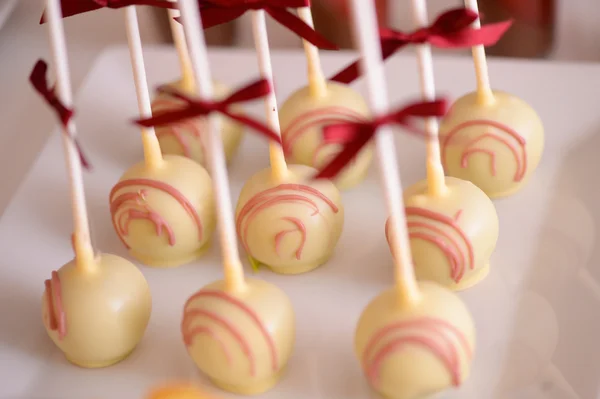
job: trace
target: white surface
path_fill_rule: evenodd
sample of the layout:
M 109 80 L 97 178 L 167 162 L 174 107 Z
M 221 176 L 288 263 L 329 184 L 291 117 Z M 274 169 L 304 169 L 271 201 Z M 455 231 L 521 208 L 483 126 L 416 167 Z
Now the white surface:
M 530 184 L 521 193 L 496 203 L 502 229 L 490 276 L 480 285 L 462 294 L 474 315 L 478 328 L 478 346 L 472 377 L 462 391 L 442 396 L 454 399 L 595 399 L 600 397 L 600 311 L 600 250 L 596 233 L 600 218 L 600 189 L 597 183 L 600 122 L 596 101 L 600 80 L 587 77 L 600 75 L 600 66 L 513 62 L 494 59 L 489 67 L 493 85 L 521 96 L 538 110 L 547 127 L 547 147 L 542 163 Z M 217 246 L 198 263 L 171 270 L 142 269 L 150 284 L 154 300 L 153 315 L 144 340 L 131 357 L 116 366 L 100 370 L 82 370 L 69 365 L 47 337 L 42 325 L 40 305 L 44 278 L 72 257 L 69 239 L 71 225 L 66 182 L 59 136 L 54 133 L 0 221 L 0 314 L 3 318 L 0 327 L 0 399 L 138 399 L 149 386 L 170 378 L 200 379 L 181 341 L 179 326 L 184 299 L 203 285 L 221 276 Z M 391 259 L 384 237 L 385 212 L 374 173 L 356 190 L 344 194 L 347 224 L 334 259 L 313 273 L 294 277 L 278 276 L 263 269 L 258 275 L 281 286 L 291 297 L 297 312 L 298 335 L 295 352 L 283 381 L 262 399 L 359 399 L 372 398 L 351 348 L 355 322 L 368 301 L 392 282 Z M 108 208 L 108 192 L 123 171 L 142 157 L 137 130 L 127 122 L 138 113 L 127 50 L 123 48 L 104 53 L 84 84 L 77 100 L 81 140 L 96 170 L 85 178 L 94 243 L 103 251 L 126 255 L 112 228 Z M 436 57 L 435 69 L 439 92 L 458 95 L 474 86 L 473 68 L 468 59 Z M 257 77 L 256 60 L 251 52 L 213 52 L 211 60 L 216 77 L 235 85 Z M 249 135 L 231 169 L 233 196 L 237 196 L 245 180 L 267 164 L 267 144 Z M 392 102 L 419 97 L 414 57 L 396 57 L 386 64 Z M 295 88 L 302 85 L 305 68 L 302 52 L 274 52 L 273 63 L 279 98 L 283 99 Z M 414 138 L 398 135 L 400 167 L 407 185 L 424 177 L 424 144 Z M 174 50 L 154 49 L 146 52 L 150 86 L 176 78 L 178 68 Z M 352 57 L 346 54 L 324 56 L 323 63 L 328 75 Z M 248 109 L 262 116 L 261 102 Z

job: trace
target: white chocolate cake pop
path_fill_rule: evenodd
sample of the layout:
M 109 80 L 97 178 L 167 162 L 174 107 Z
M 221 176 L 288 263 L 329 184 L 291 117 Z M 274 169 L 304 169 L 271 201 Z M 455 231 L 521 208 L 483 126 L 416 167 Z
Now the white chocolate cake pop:
M 215 192 L 218 205 L 217 210 L 225 279 L 208 285 L 190 297 L 185 305 L 181 328 L 183 337 L 189 353 L 198 367 L 214 384 L 227 391 L 243 394 L 259 394 L 273 387 L 278 381 L 291 355 L 295 339 L 295 318 L 291 303 L 285 293 L 270 283 L 258 280 L 246 280 L 239 256 L 223 147 L 219 135 L 219 119 L 209 116 L 207 142 Z M 196 0 L 181 0 L 180 5 L 195 78 L 198 83 L 197 94 L 204 100 L 212 100 L 210 68 Z
M 477 92 L 470 93 L 458 99 L 440 125 L 442 160 L 447 175 L 471 181 L 492 198 L 507 196 L 519 190 L 528 180 L 540 162 L 544 145 L 544 130 L 541 120 L 535 111 L 526 102 L 515 96 L 501 91 L 492 91 L 494 101 L 490 104 L 481 104 Z
M 74 140 L 76 130 L 75 123 L 70 120 L 73 113 L 70 109 L 72 102 L 65 41 L 59 0 L 47 0 L 47 11 L 51 41 L 51 51 L 56 73 L 59 96 L 55 96 L 53 90 L 48 87 L 45 76 L 46 66 L 43 61 L 38 62 L 31 76 L 31 81 L 59 115 L 64 128 L 63 138 L 67 161 L 74 226 L 72 241 L 75 258 L 58 270 L 51 273 L 51 278 L 45 281 L 45 289 L 42 299 L 42 319 L 49 336 L 70 362 L 82 367 L 91 368 L 110 366 L 126 358 L 135 348 L 142 338 L 150 318 L 152 304 L 149 287 L 142 273 L 130 262 L 115 255 L 105 254 L 95 255 L 91 244 L 83 184 L 78 147 Z M 135 9 L 131 7 L 126 10 L 128 17 L 135 16 Z
M 469 374 L 474 349 L 475 333 L 472 317 L 461 299 L 446 288 L 434 282 L 417 283 L 414 273 L 401 188 L 401 181 L 397 166 L 393 131 L 384 125 L 376 134 L 376 143 L 386 203 L 395 234 L 390 239 L 397 255 L 394 260 L 395 286 L 379 295 L 362 312 L 355 333 L 355 352 L 371 387 L 384 397 L 392 399 L 429 399 L 450 387 L 461 385 Z M 380 74 L 382 60 L 381 51 L 377 43 L 377 22 L 374 4 L 362 0 L 351 0 L 355 33 L 361 53 L 370 96 L 371 109 L 374 115 L 385 115 L 388 111 L 386 86 L 384 77 Z
M 421 282 L 418 287 L 420 291 L 420 297 L 416 304 L 403 309 L 398 306 L 398 293 L 396 287 L 389 289 L 372 300 L 361 315 L 355 335 L 355 350 L 370 385 L 384 397 L 392 399 L 416 399 L 427 398 L 452 386 L 458 387 L 469 376 L 475 341 L 475 327 L 469 311 L 458 296 L 436 284 L 429 282 Z
M 451 177 L 445 177 L 446 190 L 444 195 L 430 195 L 428 191 L 428 182 L 424 180 L 406 189 L 404 193 L 408 230 L 416 277 L 420 280 L 434 281 L 455 290 L 470 288 L 488 275 L 490 258 L 495 248 L 499 233 L 499 222 L 494 205 L 485 194 L 471 182 Z M 390 243 L 390 234 L 393 234 L 388 220 L 386 224 L 386 237 Z
M 484 46 L 479 45 L 472 48 L 477 84 L 477 90 L 458 99 L 441 123 L 440 132 L 444 136 L 441 148 L 443 165 L 447 175 L 471 181 L 492 198 L 508 196 L 516 192 L 528 181 L 540 162 L 544 145 L 544 134 L 542 122 L 537 114 L 527 103 L 515 96 L 504 92 L 491 90 Z M 477 13 L 478 9 L 477 0 L 465 0 L 466 7 Z M 473 23 L 474 28 L 480 28 L 480 19 Z
M 247 280 L 245 289 L 240 292 L 228 293 L 224 281 L 215 282 L 205 287 L 189 298 L 185 305 L 182 326 L 182 334 L 189 353 L 200 370 L 209 377 L 215 385 L 227 391 L 246 395 L 259 394 L 269 389 L 276 384 L 292 353 L 295 336 L 295 325 L 293 308 L 285 293 L 270 283 L 259 280 Z
M 339 190 L 328 180 L 308 181 L 315 173 L 315 169 L 302 165 L 288 165 L 288 177 L 283 181 L 273 181 L 271 169 L 266 169 L 254 175 L 245 185 L 240 195 L 236 209 L 236 225 L 239 238 L 247 254 L 255 262 L 265 265 L 277 273 L 288 274 L 297 274 L 310 271 L 325 263 L 332 255 L 343 228 L 344 213 Z
M 215 228 L 214 200 L 210 177 L 205 169 L 190 159 L 174 155 L 165 155 L 157 167 L 149 167 L 146 161 L 136 164 L 125 173 L 111 191 L 109 200 L 112 220 L 116 232 L 133 257 L 148 266 L 165 267 L 174 267 L 193 261 L 202 255 L 208 247 Z
M 146 128 L 141 130 L 144 150 L 144 161 L 137 164 L 124 173 L 109 194 L 110 209 L 113 225 L 117 234 L 132 256 L 145 265 L 159 267 L 174 267 L 193 261 L 202 255 L 208 246 L 215 227 L 214 201 L 210 175 L 204 168 L 190 159 L 175 155 L 161 155 L 159 144 L 153 128 Z M 140 114 L 143 118 L 151 116 L 149 94 L 146 80 L 141 41 L 136 16 L 128 14 L 128 35 Z
M 442 168 L 437 120 L 431 118 L 425 122 L 428 133 L 436 139 L 427 142 L 427 178 L 406 190 L 404 196 L 406 208 L 407 226 L 416 277 L 420 280 L 434 281 L 454 290 L 466 289 L 478 283 L 488 274 L 490 258 L 496 246 L 499 232 L 499 222 L 494 205 L 485 193 L 471 182 L 452 177 L 445 177 Z M 435 93 L 431 48 L 426 44 L 417 46 L 417 52 L 422 94 L 425 99 L 432 99 Z M 426 3 L 422 0 L 413 0 L 413 12 L 417 28 L 427 25 L 427 16 Z M 392 254 L 396 256 L 390 237 L 394 234 L 389 222 L 386 225 L 386 235 Z
M 334 82 L 327 82 L 322 71 L 318 48 L 306 40 L 303 41 L 308 67 L 308 86 L 295 91 L 284 103 L 279 110 L 279 117 L 281 128 L 281 136 L 287 161 L 294 164 L 300 164 L 319 169 L 328 163 L 340 150 L 339 145 L 324 142 L 322 130 L 324 126 L 337 123 L 350 121 L 357 122 L 362 121 L 369 117 L 368 107 L 363 98 L 359 93 L 348 86 Z M 360 183 L 365 178 L 373 156 L 372 146 L 367 146 L 336 176 L 334 183 L 341 189 L 348 189 Z M 313 20 L 310 7 L 298 8 L 298 15 L 308 26 L 313 27 Z
M 348 121 L 361 121 L 369 117 L 368 107 L 360 94 L 348 86 L 333 82 L 327 82 L 324 96 L 316 97 L 310 94 L 310 87 L 305 87 L 292 94 L 281 107 L 280 112 L 281 133 L 287 160 L 291 163 L 307 165 L 318 169 L 325 165 L 329 160 L 339 152 L 339 145 L 324 143 L 322 132 L 323 126 Z M 365 178 L 373 158 L 373 150 L 371 146 L 363 149 L 353 160 L 334 180 L 339 189 L 348 189 L 360 183 Z
M 152 302 L 149 287 L 142 273 L 130 262 L 118 256 L 107 254 L 100 254 L 93 259 L 91 265 L 86 265 L 86 270 L 81 270 L 74 260 L 66 264 L 57 271 L 53 271 L 50 279 L 46 280 L 44 294 L 42 300 L 42 315 L 45 329 L 54 343 L 65 355 L 68 360 L 76 365 L 87 368 L 106 367 L 119 362 L 128 356 L 142 339 L 151 315 Z
M 203 166 L 207 166 L 206 153 L 201 135 L 204 130 L 201 118 L 192 118 L 172 125 L 157 127 L 156 132 L 160 145 L 163 154 L 172 154 L 185 156 L 197 162 Z M 230 163 L 238 149 L 243 137 L 243 126 L 232 119 L 223 118 L 221 125 L 221 134 L 227 162 Z M 152 103 L 152 110 L 154 115 L 182 106 L 182 101 L 164 92 L 160 92 Z M 213 81 L 213 86 L 217 99 L 226 97 L 230 92 L 223 84 Z M 192 94 L 194 89 L 185 88 L 184 81 L 180 80 L 167 86 Z

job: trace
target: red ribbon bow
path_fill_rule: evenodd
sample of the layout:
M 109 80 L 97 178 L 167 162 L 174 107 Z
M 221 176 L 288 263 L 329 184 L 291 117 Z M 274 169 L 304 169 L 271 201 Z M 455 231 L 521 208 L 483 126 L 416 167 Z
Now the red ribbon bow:
M 230 111 L 229 107 L 235 104 L 251 101 L 265 96 L 271 92 L 271 87 L 266 79 L 262 79 L 246 86 L 237 91 L 221 101 L 213 101 L 197 99 L 183 94 L 175 89 L 167 87 L 162 87 L 158 89 L 159 91 L 173 96 L 185 102 L 183 107 L 169 111 L 161 112 L 149 118 L 136 120 L 134 122 L 139 125 L 145 127 L 149 127 L 162 126 L 172 124 L 182 120 L 202 116 L 206 116 L 214 112 L 218 112 L 255 130 L 270 139 L 281 144 L 281 139 L 279 135 L 260 122 L 244 115 L 237 114 Z
M 286 8 L 301 8 L 310 6 L 310 0 L 198 0 L 203 27 L 205 29 L 235 20 L 241 16 L 246 12 L 252 10 L 263 10 L 278 22 L 285 26 L 299 36 L 321 49 L 330 50 L 336 50 L 339 48 L 308 25 L 297 16 L 289 12 Z M 180 22 L 180 17 L 175 19 Z
M 177 3 L 167 0 L 61 0 L 62 17 L 64 18 L 104 8 L 116 9 L 131 6 L 150 6 L 162 8 L 169 8 L 173 9 L 177 8 Z M 45 13 L 41 16 L 40 24 L 46 23 Z
M 87 160 L 79 144 L 76 139 L 70 136 L 68 131 L 67 126 L 74 113 L 74 110 L 68 108 L 63 104 L 61 102 L 56 95 L 54 86 L 50 87 L 47 81 L 47 73 L 48 67 L 46 62 L 42 60 L 38 60 L 31 73 L 29 80 L 35 89 L 46 101 L 50 106 L 56 112 L 63 127 L 64 134 L 67 134 L 73 141 L 78 152 L 82 164 L 84 168 L 90 170 L 91 166 Z
M 367 122 L 345 122 L 324 127 L 323 135 L 325 143 L 332 144 L 341 144 L 343 148 L 331 161 L 318 172 L 315 178 L 319 179 L 324 178 L 331 179 L 335 177 L 360 151 L 374 136 L 379 128 L 385 125 L 401 125 L 411 133 L 427 137 L 427 133 L 415 127 L 412 122 L 417 118 L 442 117 L 447 113 L 447 101 L 443 99 L 433 101 L 413 103 L 405 107 Z
M 479 18 L 478 14 L 468 8 L 456 8 L 448 11 L 440 15 L 432 25 L 417 30 L 411 33 L 405 33 L 385 28 L 379 30 L 383 61 L 408 44 L 420 44 L 427 43 L 439 48 L 461 48 L 479 45 L 489 46 L 495 44 L 501 38 L 511 25 L 512 21 L 489 24 L 477 29 L 471 27 L 472 23 Z M 341 83 L 349 84 L 361 75 L 359 60 L 333 76 L 330 80 Z

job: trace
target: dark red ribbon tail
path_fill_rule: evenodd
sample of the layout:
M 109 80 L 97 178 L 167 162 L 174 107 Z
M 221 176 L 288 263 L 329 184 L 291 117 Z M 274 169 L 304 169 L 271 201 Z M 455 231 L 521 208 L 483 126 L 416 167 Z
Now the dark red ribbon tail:
M 356 157 L 361 150 L 370 140 L 373 136 L 373 131 L 368 134 L 362 134 L 355 140 L 346 144 L 342 150 L 325 166 L 319 170 L 313 179 L 334 179 L 344 168 L 347 165 Z
M 324 50 L 339 50 L 338 46 L 328 40 L 323 36 L 308 25 L 297 16 L 284 9 L 270 7 L 265 9 L 266 12 L 279 23 L 285 26 L 292 31 L 318 48 Z

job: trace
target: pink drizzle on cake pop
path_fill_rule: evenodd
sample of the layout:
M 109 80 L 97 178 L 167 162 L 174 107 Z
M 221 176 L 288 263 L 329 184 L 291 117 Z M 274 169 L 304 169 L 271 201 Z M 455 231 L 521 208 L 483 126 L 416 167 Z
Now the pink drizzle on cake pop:
M 416 207 L 406 207 L 407 225 L 410 239 L 419 239 L 430 243 L 435 246 L 444 254 L 448 261 L 450 266 L 450 272 L 452 280 L 458 283 L 463 279 L 466 269 L 474 269 L 474 252 L 471 241 L 460 227 L 457 222 L 462 213 L 462 209 L 458 211 L 454 218 L 425 209 Z M 386 225 L 386 238 L 389 244 L 389 219 Z
M 318 190 L 308 186 L 297 184 L 282 184 L 273 188 L 258 193 L 247 202 L 238 214 L 236 222 L 236 228 L 246 252 L 252 257 L 252 254 L 247 242 L 248 240 L 248 229 L 254 218 L 261 212 L 269 208 L 287 203 L 301 204 L 313 210 L 311 216 L 316 216 L 320 214 L 320 210 L 316 200 L 320 200 L 326 204 L 335 213 L 339 213 L 339 208 L 326 196 Z M 300 231 L 301 235 L 301 242 L 296 252 L 296 259 L 300 260 L 303 248 L 307 238 L 307 233 L 305 225 L 300 219 L 287 217 L 281 218 L 296 225 L 295 231 Z M 283 237 L 282 233 L 290 233 L 289 229 L 275 234 L 275 248 L 277 252 L 278 243 Z
M 199 325 L 195 324 L 199 318 L 209 320 L 217 326 L 227 331 L 239 345 L 241 350 L 247 358 L 250 364 L 250 375 L 254 376 L 256 372 L 256 364 L 255 353 L 249 342 L 240 329 L 236 327 L 234 323 L 220 315 L 202 308 L 203 303 L 198 304 L 197 300 L 202 299 L 211 299 L 225 302 L 251 319 L 264 338 L 270 354 L 273 372 L 278 369 L 278 356 L 276 347 L 273 339 L 264 323 L 260 319 L 254 310 L 252 309 L 242 301 L 222 291 L 210 290 L 201 290 L 189 298 L 184 307 L 184 314 L 181 328 L 185 343 L 188 347 L 193 344 L 194 337 L 200 334 L 206 334 L 217 341 L 229 362 L 231 358 L 229 350 L 224 343 L 223 339 L 219 337 L 217 332 L 207 325 L 203 324 Z M 192 302 L 196 302 L 196 306 L 192 306 Z
M 447 163 L 446 152 L 453 138 L 460 133 L 462 129 L 478 126 L 484 128 L 492 128 L 492 130 L 473 138 L 466 143 L 460 159 L 462 169 L 468 167 L 469 159 L 473 154 L 482 153 L 490 156 L 490 172 L 493 177 L 497 174 L 496 158 L 496 154 L 493 150 L 476 146 L 486 139 L 497 141 L 501 143 L 509 149 L 513 155 L 517 166 L 513 180 L 518 183 L 523 179 L 527 170 L 527 164 L 526 141 L 520 134 L 513 129 L 499 122 L 490 120 L 470 120 L 457 125 L 443 137 L 441 144 L 442 154 L 442 162 L 447 169 Z
M 174 246 L 176 242 L 175 234 L 173 230 L 166 219 L 148 205 L 146 198 L 150 193 L 148 189 L 139 189 L 139 187 L 145 187 L 152 188 L 163 192 L 169 195 L 177 201 L 192 218 L 198 229 L 198 238 L 201 242 L 203 235 L 203 227 L 199 216 L 194 207 L 185 196 L 173 187 L 163 182 L 147 179 L 130 179 L 118 183 L 112 190 L 110 194 L 110 209 L 113 225 L 119 237 L 123 243 L 128 249 L 130 248 L 126 241 L 129 231 L 129 226 L 132 221 L 139 220 L 148 220 L 155 226 L 157 237 L 166 232 L 169 245 Z M 123 193 L 117 196 L 118 191 L 131 187 L 138 187 L 136 191 Z
M 63 306 L 61 284 L 59 275 L 57 271 L 52 271 L 50 279 L 45 280 L 45 292 L 48 309 L 48 326 L 50 330 L 57 331 L 59 340 L 63 340 L 67 334 L 66 319 L 66 315 Z
M 307 133 L 314 128 L 345 122 L 362 122 L 367 120 L 364 116 L 349 108 L 331 106 L 312 110 L 300 115 L 293 120 L 282 133 L 283 148 L 286 156 L 290 157 L 293 155 L 294 147 L 299 140 Z M 317 147 L 312 159 L 312 166 L 318 167 L 323 165 L 317 165 L 317 163 L 319 153 L 336 145 L 322 142 Z M 325 160 L 321 162 L 325 164 Z
M 186 119 L 157 130 L 156 134 L 159 139 L 166 136 L 171 136 L 176 140 L 182 151 L 184 156 L 191 158 L 190 140 L 195 140 L 200 146 L 202 154 L 206 154 L 205 148 L 201 136 L 200 121 L 193 119 Z M 186 106 L 181 100 L 170 97 L 168 98 L 158 98 L 152 105 L 152 110 L 154 115 L 159 115 L 168 111 Z
M 431 317 L 421 317 L 416 319 L 400 321 L 386 325 L 374 334 L 367 344 L 363 353 L 362 362 L 367 377 L 372 385 L 378 385 L 380 370 L 384 361 L 388 358 L 408 347 L 420 347 L 432 353 L 445 365 L 450 375 L 454 386 L 459 386 L 462 382 L 460 357 L 464 355 L 470 359 L 472 355 L 472 350 L 465 335 L 453 325 L 444 320 Z

